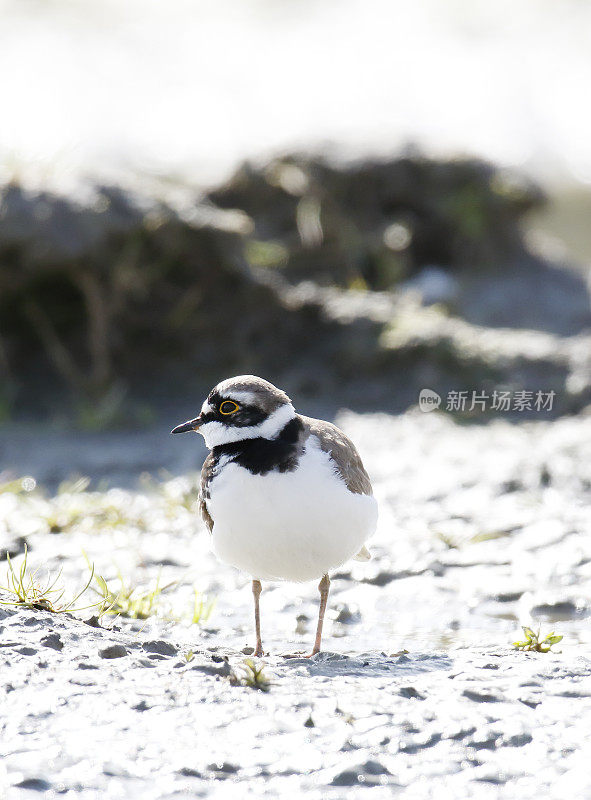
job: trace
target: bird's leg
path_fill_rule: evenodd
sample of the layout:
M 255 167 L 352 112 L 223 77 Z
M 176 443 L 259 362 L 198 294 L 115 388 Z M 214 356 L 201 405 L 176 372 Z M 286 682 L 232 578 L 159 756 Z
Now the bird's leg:
M 252 588 L 254 599 L 255 621 L 256 643 L 254 654 L 257 657 L 261 657 L 263 653 L 260 628 L 260 622 L 259 599 L 262 589 L 261 584 L 259 580 L 252 580 Z
M 320 594 L 320 602 L 317 628 L 315 642 L 311 655 L 317 654 L 321 649 L 321 641 L 324 617 L 326 609 L 330 585 L 330 580 L 328 574 L 325 574 L 321 580 L 318 587 Z

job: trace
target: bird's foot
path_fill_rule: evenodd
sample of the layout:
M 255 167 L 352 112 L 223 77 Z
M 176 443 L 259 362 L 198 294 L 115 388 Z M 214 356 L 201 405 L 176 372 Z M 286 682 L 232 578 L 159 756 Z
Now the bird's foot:
M 301 652 L 299 653 L 283 654 L 282 657 L 286 659 L 302 658 L 309 659 L 316 655 L 320 650 L 314 650 L 310 653 L 305 653 Z

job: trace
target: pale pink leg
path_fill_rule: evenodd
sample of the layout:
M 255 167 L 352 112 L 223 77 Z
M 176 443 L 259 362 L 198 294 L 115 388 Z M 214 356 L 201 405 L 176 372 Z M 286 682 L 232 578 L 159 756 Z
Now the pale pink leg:
M 318 587 L 320 594 L 320 603 L 318 621 L 315 642 L 311 655 L 317 654 L 321 649 L 321 642 L 324 617 L 326 609 L 330 585 L 330 580 L 328 574 L 325 574 L 321 580 Z
M 263 654 L 263 650 L 261 638 L 260 623 L 259 598 L 262 590 L 261 584 L 259 580 L 252 580 L 252 589 L 254 598 L 255 612 L 255 622 L 256 644 L 254 655 L 260 658 Z

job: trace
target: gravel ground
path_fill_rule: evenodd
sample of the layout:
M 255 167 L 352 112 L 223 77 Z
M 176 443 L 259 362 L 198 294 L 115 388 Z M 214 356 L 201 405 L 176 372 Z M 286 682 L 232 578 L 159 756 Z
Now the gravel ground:
M 131 587 L 165 587 L 147 621 L 103 615 L 100 628 L 84 623 L 97 609 L 81 610 L 73 615 L 0 607 L 0 654 L 4 697 L 0 713 L 0 796 L 20 798 L 61 795 L 82 798 L 234 797 L 242 787 L 252 796 L 363 797 L 370 786 L 373 796 L 483 798 L 585 798 L 591 795 L 588 761 L 591 754 L 591 513 L 591 414 L 546 423 L 459 425 L 443 415 L 412 411 L 400 417 L 345 414 L 338 421 L 357 442 L 373 479 L 382 512 L 370 562 L 348 565 L 334 577 L 323 653 L 311 659 L 284 659 L 283 654 L 311 648 L 318 595 L 314 584 L 264 586 L 262 606 L 267 692 L 245 685 L 245 660 L 252 642 L 252 604 L 248 578 L 216 562 L 195 511 L 195 475 L 191 473 L 131 489 L 92 491 L 69 483 L 51 497 L 35 492 L 0 492 L 0 545 L 18 553 L 25 538 L 29 546 L 28 565 L 62 573 L 66 599 L 89 578 L 85 555 L 111 587 L 119 587 L 118 572 Z M 510 647 L 522 624 L 565 635 L 549 654 L 519 652 Z M 189 622 L 195 586 L 216 607 L 196 625 Z M 76 605 L 94 601 L 89 590 Z

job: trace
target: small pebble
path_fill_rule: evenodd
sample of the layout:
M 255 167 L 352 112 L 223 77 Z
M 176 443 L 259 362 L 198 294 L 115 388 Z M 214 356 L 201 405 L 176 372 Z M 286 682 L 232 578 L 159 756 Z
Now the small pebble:
M 114 659 L 126 656 L 128 653 L 127 649 L 123 645 L 115 644 L 98 651 L 101 658 L 108 659 Z

